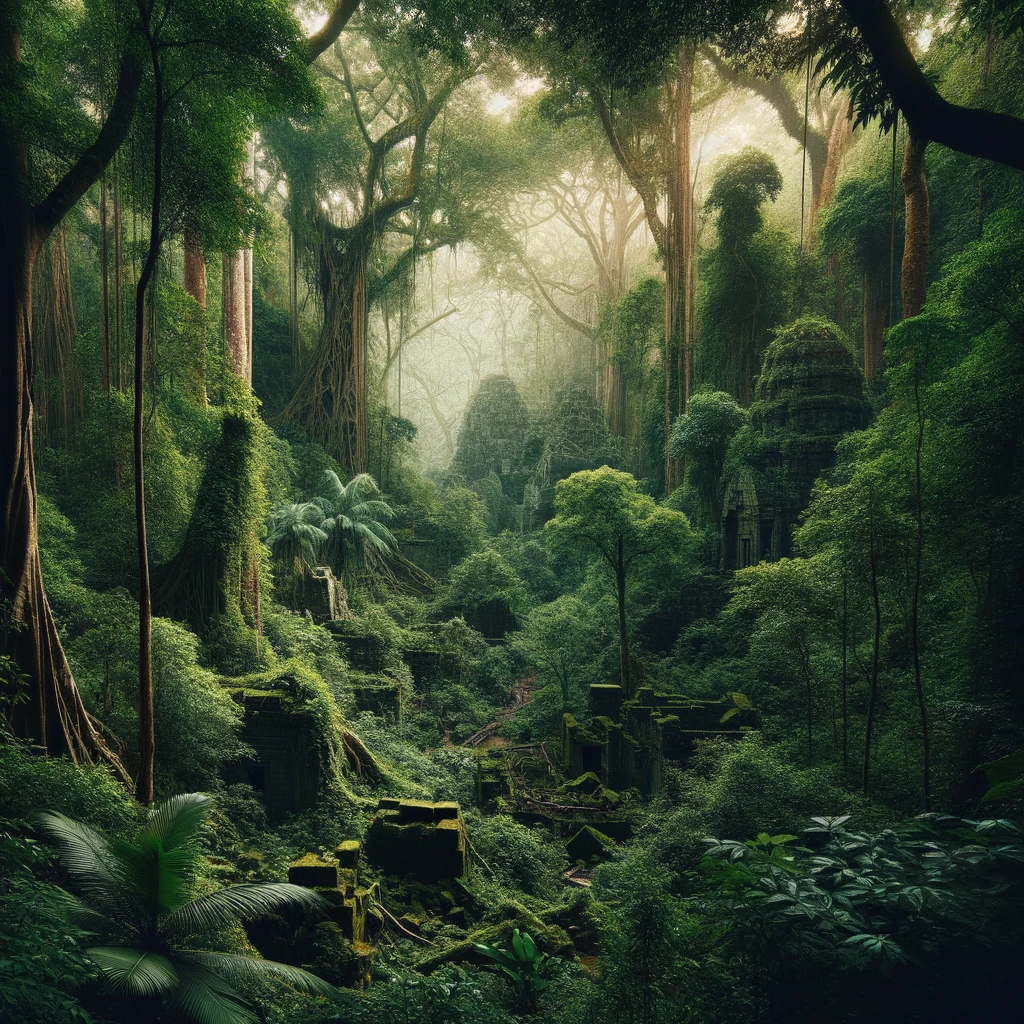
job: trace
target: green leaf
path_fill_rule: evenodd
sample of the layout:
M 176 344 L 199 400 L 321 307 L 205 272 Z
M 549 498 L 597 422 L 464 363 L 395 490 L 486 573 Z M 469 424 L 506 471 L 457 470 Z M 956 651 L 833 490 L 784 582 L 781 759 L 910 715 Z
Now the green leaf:
M 215 971 L 201 964 L 183 961 L 180 966 L 181 982 L 174 994 L 173 1002 L 179 1009 L 183 1017 L 194 1024 L 258 1024 L 259 1019 L 252 1011 L 242 996 Z
M 328 905 L 325 899 L 311 890 L 288 883 L 254 883 L 228 887 L 192 900 L 177 909 L 164 920 L 161 926 L 161 933 L 168 936 L 182 936 L 215 929 L 219 926 L 234 924 L 241 919 L 254 919 L 288 906 L 321 909 Z
M 150 811 L 148 820 L 140 837 L 150 835 L 159 839 L 163 849 L 168 852 L 196 842 L 201 829 L 213 806 L 212 798 L 200 793 L 187 793 L 172 796 Z
M 287 964 L 234 954 L 196 950 L 184 950 L 179 953 L 181 958 L 189 963 L 214 972 L 220 977 L 237 986 L 246 985 L 260 978 L 275 977 L 301 991 L 316 995 L 331 997 L 337 994 L 336 988 L 313 973 Z
M 129 947 L 90 947 L 85 952 L 89 959 L 98 966 L 116 992 L 134 998 L 139 998 L 164 994 L 175 989 L 179 983 L 179 977 L 169 959 L 162 955 L 145 949 Z

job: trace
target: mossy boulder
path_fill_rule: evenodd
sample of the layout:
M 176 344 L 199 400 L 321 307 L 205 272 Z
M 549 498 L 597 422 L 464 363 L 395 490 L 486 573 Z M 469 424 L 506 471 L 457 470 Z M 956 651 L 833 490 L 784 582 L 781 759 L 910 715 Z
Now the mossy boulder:
M 591 865 L 610 858 L 616 845 L 613 839 L 591 826 L 587 825 L 579 829 L 566 843 L 566 851 L 571 861 Z
M 563 784 L 560 788 L 561 792 L 578 796 L 591 796 L 600 791 L 602 787 L 602 783 L 599 777 L 593 772 L 588 772 Z

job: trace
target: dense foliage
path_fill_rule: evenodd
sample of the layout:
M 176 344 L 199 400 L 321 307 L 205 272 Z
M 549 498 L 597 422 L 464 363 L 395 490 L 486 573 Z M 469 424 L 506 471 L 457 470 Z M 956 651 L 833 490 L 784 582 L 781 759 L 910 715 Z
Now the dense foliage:
M 35 0 L 0 14 L 0 830 L 0 1023 L 81 1024 L 365 1021 L 425 1024 L 1016 1020 L 1024 903 L 1024 648 L 1024 237 L 1022 4 L 966 2 L 643 2 L 290 0 Z M 441 837 L 463 866 L 437 879 L 426 845 L 393 874 L 380 842 Z M 152 770 L 154 801 L 132 787 Z

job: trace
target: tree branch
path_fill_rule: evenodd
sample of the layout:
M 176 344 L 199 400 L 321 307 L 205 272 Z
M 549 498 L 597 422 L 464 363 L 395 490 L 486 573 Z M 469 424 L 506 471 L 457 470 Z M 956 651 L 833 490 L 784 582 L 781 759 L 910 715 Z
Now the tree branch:
M 52 190 L 35 208 L 34 216 L 38 242 L 42 243 L 89 188 L 99 177 L 126 137 L 134 116 L 144 66 L 137 53 L 130 49 L 121 58 L 115 96 L 110 112 L 95 141 L 79 158 Z
M 1024 171 L 1024 120 L 1010 115 L 956 105 L 943 98 L 928 81 L 913 56 L 896 21 L 884 0 L 841 0 L 842 6 L 860 34 L 895 105 L 902 111 L 915 137 L 935 142 L 968 155 L 996 161 Z
M 595 87 L 588 92 L 598 112 L 601 123 L 614 155 L 630 183 L 641 199 L 649 226 L 659 252 L 664 253 L 667 245 L 667 230 L 657 211 L 657 195 L 650 181 L 642 175 L 632 159 L 623 148 L 615 130 L 608 107 L 600 90 Z
M 514 255 L 524 268 L 545 301 L 559 318 L 574 330 L 591 339 L 595 336 L 595 328 L 576 318 L 562 309 L 557 305 L 544 285 L 522 254 L 516 248 Z
M 306 57 L 307 63 L 311 63 L 329 47 L 333 44 L 359 6 L 360 0 L 339 0 L 323 26 L 306 41 L 307 50 Z

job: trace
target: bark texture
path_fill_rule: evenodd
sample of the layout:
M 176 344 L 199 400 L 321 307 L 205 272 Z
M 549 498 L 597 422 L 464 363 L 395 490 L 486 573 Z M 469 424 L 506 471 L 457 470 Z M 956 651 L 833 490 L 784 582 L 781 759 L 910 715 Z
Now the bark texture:
M 126 135 L 134 113 L 142 67 L 128 54 L 121 62 L 114 103 L 93 144 L 82 154 L 56 186 L 35 208 L 31 206 L 27 147 L 20 141 L 0 132 L 0 314 L 0 542 L 2 546 L 0 597 L 6 604 L 11 620 L 3 645 L 29 679 L 25 701 L 11 708 L 10 722 L 15 734 L 52 756 L 69 755 L 75 762 L 106 761 L 121 781 L 130 781 L 119 757 L 106 742 L 83 703 L 65 655 L 46 597 L 39 559 L 37 501 L 33 443 L 32 280 L 34 265 L 42 244 L 91 184 L 96 181 Z M 9 27 L 0 41 L 10 60 L 21 59 L 18 37 Z
M 907 139 L 901 173 L 905 199 L 905 239 L 901 273 L 901 291 L 904 318 L 918 316 L 926 299 L 930 222 L 930 208 L 926 174 L 925 155 L 928 142 L 917 137 L 911 131 Z

